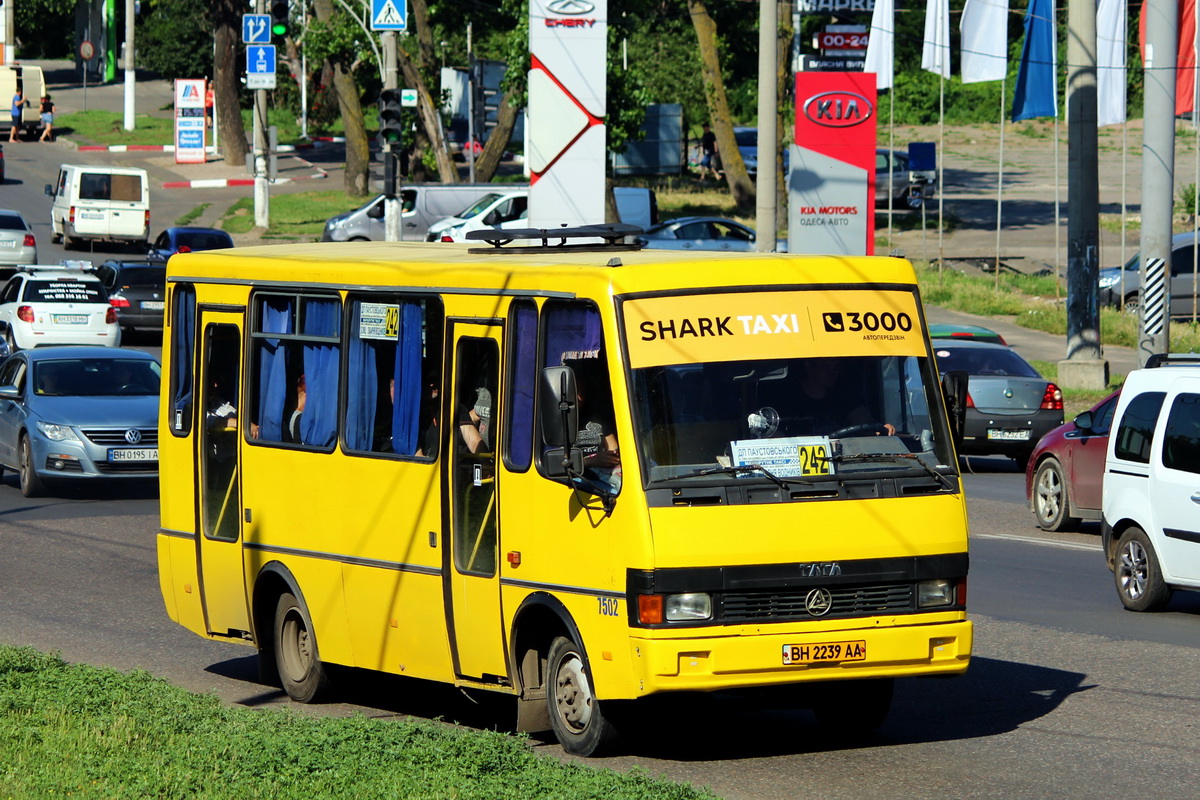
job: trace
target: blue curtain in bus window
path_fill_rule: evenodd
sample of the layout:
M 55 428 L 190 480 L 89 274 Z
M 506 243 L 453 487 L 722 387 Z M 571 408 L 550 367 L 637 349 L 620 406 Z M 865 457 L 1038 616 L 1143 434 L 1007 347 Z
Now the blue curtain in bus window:
M 287 392 L 286 365 L 286 350 L 279 339 L 259 339 L 258 400 L 258 423 L 260 427 L 259 438 L 265 441 L 281 442 L 284 407 Z M 267 297 L 262 299 L 259 309 L 260 332 L 285 334 L 292 333 L 291 326 L 293 301 L 287 298 Z
M 393 404 L 392 441 L 393 452 L 404 455 L 414 455 L 418 447 L 421 399 L 424 391 L 422 376 L 422 358 L 423 350 L 422 331 L 423 313 L 421 305 L 416 302 L 402 302 L 400 308 L 401 316 L 395 363 L 395 399 Z
M 321 447 L 331 446 L 335 441 L 337 430 L 337 417 L 339 352 L 336 344 L 307 344 L 303 346 L 304 373 L 307 393 L 305 409 L 300 419 L 300 439 L 303 444 Z M 340 301 L 333 299 L 325 300 L 306 299 L 304 303 L 303 335 L 337 336 L 339 327 Z
M 594 358 L 598 356 L 601 344 L 601 329 L 598 311 L 593 307 L 575 304 L 546 306 L 546 354 L 545 365 L 550 366 L 559 366 L 569 359 Z
M 510 462 L 514 467 L 523 469 L 532 462 L 533 395 L 536 384 L 536 366 L 537 312 L 533 305 L 523 303 L 515 308 L 513 319 L 513 340 L 514 352 L 509 357 L 514 359 L 512 397 L 512 409 L 510 425 Z
M 170 423 L 173 429 L 182 433 L 190 429 L 190 414 L 186 409 L 190 405 L 192 396 L 192 369 L 194 364 L 195 300 L 194 290 L 190 287 L 178 287 L 175 296 L 175 314 L 172 322 L 173 330 L 172 372 L 174 392 L 172 408 L 176 416 Z
M 371 341 L 360 338 L 361 302 L 353 302 L 351 314 L 348 360 L 348 390 L 346 420 L 346 442 L 349 449 L 367 451 L 372 449 L 378 390 L 375 347 Z

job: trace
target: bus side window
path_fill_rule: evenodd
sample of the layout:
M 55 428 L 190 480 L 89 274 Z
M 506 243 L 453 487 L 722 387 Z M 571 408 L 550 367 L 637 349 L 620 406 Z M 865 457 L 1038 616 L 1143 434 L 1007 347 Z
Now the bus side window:
M 188 284 L 179 284 L 174 287 L 171 305 L 171 335 L 170 414 L 169 428 L 175 436 L 186 436 L 191 432 L 193 391 L 192 373 L 195 343 L 196 297 L 194 287 Z
M 509 423 L 506 428 L 508 443 L 506 450 L 506 464 L 511 471 L 524 471 L 530 466 L 532 458 L 534 408 L 533 396 L 537 381 L 537 310 L 533 302 L 526 300 L 516 300 L 511 307 L 509 317 L 509 338 L 506 357 L 509 371 L 507 384 L 509 409 L 507 416 Z
M 374 295 L 370 297 L 352 297 L 348 309 L 347 402 L 345 412 L 345 445 L 348 451 L 383 453 L 430 459 L 437 455 L 440 432 L 437 418 L 441 379 L 442 306 L 439 298 Z

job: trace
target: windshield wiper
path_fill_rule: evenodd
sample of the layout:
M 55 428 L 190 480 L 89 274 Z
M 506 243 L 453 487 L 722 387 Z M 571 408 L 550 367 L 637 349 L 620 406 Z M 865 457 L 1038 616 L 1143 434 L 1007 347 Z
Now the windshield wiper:
M 842 463 L 861 462 L 883 462 L 895 460 L 912 460 L 942 484 L 948 490 L 953 491 L 954 487 L 949 478 L 936 470 L 923 461 L 917 454 L 911 453 L 879 454 L 862 453 L 864 454 L 838 455 L 830 457 L 831 461 Z
M 736 474 L 744 472 L 759 472 L 782 489 L 787 490 L 789 485 L 793 483 L 799 483 L 807 485 L 812 485 L 811 481 L 804 480 L 786 479 L 779 477 L 763 466 L 756 464 L 749 464 L 738 466 L 721 466 L 699 470 L 682 477 L 701 476 L 719 474 Z

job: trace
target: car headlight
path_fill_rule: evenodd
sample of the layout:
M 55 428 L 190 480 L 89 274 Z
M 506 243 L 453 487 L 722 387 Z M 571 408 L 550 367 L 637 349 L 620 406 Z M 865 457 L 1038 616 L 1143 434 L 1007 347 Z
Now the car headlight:
M 935 580 L 923 581 L 918 583 L 918 606 L 922 608 L 953 605 L 955 598 L 955 582 L 947 579 L 937 579 Z
M 712 614 L 712 604 L 710 595 L 706 593 L 687 593 L 667 595 L 665 599 L 665 620 L 670 621 L 680 621 L 703 620 L 711 618 Z
M 39 431 L 47 438 L 53 441 L 79 441 L 79 437 L 74 432 L 71 427 L 64 425 L 37 421 L 36 425 Z
M 1114 274 L 1112 275 L 1102 275 L 1099 277 L 1098 284 L 1099 288 L 1108 288 L 1117 285 L 1120 281 L 1120 274 Z

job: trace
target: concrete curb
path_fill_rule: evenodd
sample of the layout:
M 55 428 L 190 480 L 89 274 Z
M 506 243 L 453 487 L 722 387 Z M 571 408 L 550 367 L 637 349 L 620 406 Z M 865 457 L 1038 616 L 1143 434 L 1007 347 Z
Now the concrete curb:
M 243 178 L 241 179 L 204 179 L 185 181 L 169 181 L 161 184 L 161 188 L 166 189 L 195 188 L 216 188 L 246 186 L 255 186 L 255 178 Z M 326 172 L 321 170 L 311 175 L 294 178 L 281 178 L 271 181 L 271 185 L 277 185 L 311 179 L 324 179 L 329 176 Z

